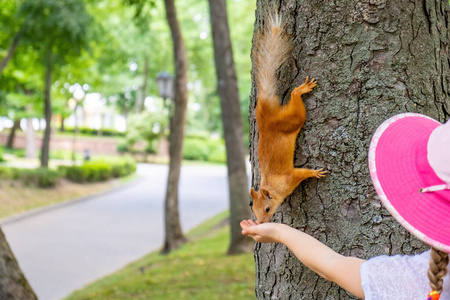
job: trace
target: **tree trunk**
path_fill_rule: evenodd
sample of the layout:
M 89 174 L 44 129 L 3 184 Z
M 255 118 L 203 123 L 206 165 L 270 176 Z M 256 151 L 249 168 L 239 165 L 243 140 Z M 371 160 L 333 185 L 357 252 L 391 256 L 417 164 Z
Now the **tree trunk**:
M 15 36 L 11 45 L 6 56 L 4 57 L 0 63 L 0 78 L 1 78 L 3 70 L 7 65 L 9 61 L 12 57 L 14 53 L 14 52 L 18 45 L 22 35 L 22 28 Z
M 65 132 L 65 119 L 62 115 L 61 117 L 60 131 L 59 129 L 60 132 Z
M 51 119 L 52 115 L 51 100 L 51 88 L 52 78 L 53 64 L 50 59 L 47 65 L 45 75 L 45 80 L 44 103 L 44 115 L 46 124 L 44 132 L 44 137 L 42 142 L 41 155 L 41 167 L 48 168 L 49 154 L 49 149 L 51 130 Z
M 136 114 L 137 113 L 141 113 L 145 108 L 145 100 L 147 93 L 148 80 L 149 72 L 149 58 L 148 54 L 144 54 L 144 67 L 143 80 L 141 90 L 141 94 L 137 101 L 135 109 Z
M 33 126 L 32 118 L 28 118 L 27 121 L 26 140 L 26 158 L 35 159 L 36 157 L 36 153 L 35 136 L 35 132 Z
M 251 248 L 252 244 L 250 239 L 241 234 L 240 221 L 251 218 L 251 211 L 249 205 L 249 193 L 245 162 L 245 153 L 243 139 L 243 125 L 240 107 L 238 88 L 228 23 L 226 0 L 209 0 L 210 16 L 212 29 L 215 61 L 219 96 L 220 94 L 223 127 L 226 146 L 229 190 L 230 200 L 230 212 L 231 242 L 228 251 L 229 254 L 234 254 L 248 252 Z
M 27 118 L 26 140 L 26 158 L 35 159 L 36 157 L 36 150 L 35 135 L 35 131 L 33 125 L 32 118 Z M 26 105 L 26 111 L 31 113 L 32 109 L 31 105 Z
M 292 56 L 279 72 L 278 92 L 283 103 L 287 103 L 291 91 L 309 76 L 317 79 L 319 88 L 303 98 L 308 116 L 298 138 L 294 161 L 295 167 L 326 168 L 330 173 L 323 179 L 308 179 L 300 185 L 278 210 L 273 219 L 307 232 L 340 253 L 365 258 L 384 254 L 415 253 L 429 248 L 406 232 L 381 205 L 371 182 L 367 165 L 367 154 L 372 134 L 384 120 L 398 113 L 409 112 L 423 113 L 442 122 L 449 118 L 450 106 L 449 7 L 448 1 L 415 0 L 379 1 L 313 1 L 257 0 L 255 33 L 261 29 L 269 7 L 283 16 L 294 47 Z M 321 278 L 303 266 L 284 246 L 277 244 L 255 244 L 256 294 L 258 299 L 355 299 L 350 294 Z M 253 81 L 249 120 L 250 124 L 251 160 L 253 171 L 253 186 L 258 188 L 260 177 L 257 155 L 258 135 L 255 116 L 256 96 L 256 85 Z
M 166 15 L 171 31 L 173 43 L 175 67 L 174 98 L 174 112 L 170 124 L 170 143 L 169 152 L 170 158 L 169 171 L 165 202 L 165 241 L 162 253 L 167 253 L 185 243 L 186 239 L 182 232 L 179 219 L 178 204 L 178 185 L 179 181 L 182 157 L 182 151 L 184 132 L 184 126 L 186 117 L 187 97 L 187 61 L 184 43 L 177 18 L 174 0 L 164 0 L 166 9 Z
M 21 119 L 15 119 L 9 135 L 8 138 L 6 147 L 12 149 L 14 146 L 15 135 L 18 128 L 19 130 L 20 126 Z
M 25 300 L 32 299 L 36 300 L 37 298 L 22 272 L 9 246 L 1 228 L 0 229 L 0 299 L 10 299 Z

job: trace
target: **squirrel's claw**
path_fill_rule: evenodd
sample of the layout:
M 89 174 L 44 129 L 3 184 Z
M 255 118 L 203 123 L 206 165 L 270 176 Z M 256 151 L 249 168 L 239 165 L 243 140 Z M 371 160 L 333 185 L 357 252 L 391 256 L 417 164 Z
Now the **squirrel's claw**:
M 320 168 L 322 169 L 316 170 L 316 174 L 315 177 L 317 178 L 321 178 L 326 176 L 324 175 L 328 173 L 328 171 L 323 169 L 324 168 Z
M 301 96 L 302 95 L 311 92 L 316 86 L 317 88 L 317 81 L 314 79 L 309 80 L 309 76 L 307 76 L 305 81 L 302 85 L 298 87 L 293 90 L 293 94 L 297 96 Z
M 307 76 L 304 84 L 305 85 L 311 90 L 318 85 L 317 84 L 317 83 L 316 79 L 312 78 L 311 79 L 310 81 L 309 76 Z

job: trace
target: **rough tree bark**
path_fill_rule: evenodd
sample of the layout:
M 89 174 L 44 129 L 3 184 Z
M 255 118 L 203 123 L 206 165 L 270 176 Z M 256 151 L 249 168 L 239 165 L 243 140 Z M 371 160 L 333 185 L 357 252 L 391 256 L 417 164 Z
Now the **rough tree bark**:
M 170 124 L 170 139 L 169 154 L 170 158 L 169 171 L 165 202 L 165 241 L 162 253 L 165 254 L 185 243 L 186 239 L 182 232 L 179 219 L 178 200 L 178 185 L 179 181 L 182 157 L 182 151 L 184 132 L 184 126 L 186 118 L 187 96 L 187 61 L 184 43 L 179 24 L 177 18 L 174 0 L 164 0 L 166 9 L 166 15 L 171 31 L 173 43 L 175 68 L 174 91 L 174 112 Z
M 304 81 L 306 76 L 317 78 L 319 86 L 314 92 L 304 97 L 308 115 L 304 128 L 300 131 L 294 160 L 295 166 L 313 168 L 325 167 L 330 172 L 325 179 L 309 179 L 300 185 L 275 214 L 274 221 L 285 223 L 309 233 L 342 254 L 367 258 L 383 254 L 410 253 L 420 252 L 428 248 L 405 231 L 381 205 L 370 180 L 367 164 L 367 152 L 372 134 L 381 122 L 395 114 L 408 111 L 422 113 L 444 122 L 450 114 L 449 18 L 449 0 L 347 1 L 257 0 L 255 33 L 261 29 L 269 7 L 283 16 L 287 24 L 287 31 L 292 37 L 294 49 L 289 62 L 279 70 L 278 92 L 285 104 L 289 99 L 290 91 Z M 256 294 L 259 299 L 349 299 L 355 298 L 337 286 L 322 279 L 306 268 L 283 245 L 269 244 L 255 244 Z M 253 186 L 258 187 L 260 176 L 257 157 L 258 135 L 255 116 L 256 88 L 253 82 L 250 110 L 251 161 L 253 169 Z
M 246 200 L 249 196 L 248 185 L 245 163 L 245 152 L 243 138 L 243 125 L 239 99 L 237 80 L 228 23 L 226 0 L 209 0 L 210 15 L 212 30 L 214 49 L 215 62 L 218 85 L 218 91 L 220 96 L 223 127 L 226 146 L 229 190 L 230 204 L 230 220 L 231 240 L 228 253 L 233 254 L 248 252 L 251 248 L 251 240 L 241 234 L 240 221 L 251 217 L 251 211 Z
M 50 50 L 48 55 L 49 59 L 47 63 L 45 74 L 45 80 L 44 103 L 44 110 L 45 124 L 44 137 L 42 142 L 41 153 L 41 167 L 48 168 L 49 156 L 49 152 L 51 129 L 52 108 L 51 105 L 51 89 L 53 68 L 52 55 Z
M 15 119 L 9 135 L 8 138 L 6 147 L 12 149 L 14 146 L 15 135 L 18 128 L 19 130 L 20 126 L 21 119 Z
M 31 299 L 36 300 L 37 298 L 22 272 L 11 250 L 0 227 L 0 299 L 8 299 L 27 300 Z

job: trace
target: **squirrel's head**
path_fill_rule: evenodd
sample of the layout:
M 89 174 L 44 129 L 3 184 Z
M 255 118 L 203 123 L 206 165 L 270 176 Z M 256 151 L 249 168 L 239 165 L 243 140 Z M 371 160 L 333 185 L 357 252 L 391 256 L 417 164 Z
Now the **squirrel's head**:
M 281 203 L 277 201 L 276 197 L 267 190 L 262 188 L 258 191 L 256 191 L 252 188 L 250 192 L 252 199 L 250 205 L 256 217 L 258 223 L 264 223 L 269 222 L 271 218 L 274 214 L 276 210 Z

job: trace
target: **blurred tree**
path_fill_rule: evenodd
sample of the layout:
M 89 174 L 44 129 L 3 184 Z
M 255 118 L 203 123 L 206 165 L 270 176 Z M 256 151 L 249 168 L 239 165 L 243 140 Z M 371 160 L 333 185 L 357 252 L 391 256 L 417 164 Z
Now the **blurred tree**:
M 178 204 L 178 185 L 179 181 L 182 157 L 182 151 L 184 132 L 184 127 L 186 119 L 186 111 L 188 98 L 187 81 L 187 65 L 188 67 L 184 42 L 178 21 L 174 0 L 164 0 L 167 20 L 172 34 L 175 68 L 174 91 L 174 112 L 170 124 L 170 146 L 169 151 L 170 159 L 168 181 L 166 192 L 165 205 L 165 241 L 162 253 L 167 254 L 187 241 L 182 232 L 179 219 Z
M 209 0 L 215 59 L 218 86 L 217 88 L 221 99 L 222 119 L 226 147 L 230 204 L 230 216 L 231 242 L 228 251 L 229 254 L 236 254 L 250 251 L 253 247 L 253 242 L 245 236 L 241 235 L 240 221 L 251 218 L 251 211 L 245 199 L 249 199 L 249 193 L 248 182 L 245 163 L 245 151 L 243 141 L 243 124 L 239 99 L 239 95 L 235 67 L 228 23 L 226 0 Z
M 130 90 L 123 93 L 120 93 L 111 99 L 115 103 L 116 107 L 121 114 L 127 119 L 129 113 L 133 111 L 133 109 L 136 105 L 137 97 L 137 91 L 135 90 Z
M 191 92 L 189 98 L 189 108 L 195 108 L 189 111 L 186 125 L 188 134 L 192 135 L 203 134 L 206 132 L 212 132 L 222 134 L 222 129 L 220 115 L 220 106 L 219 99 L 216 92 L 216 79 L 213 68 L 210 67 L 214 62 L 209 15 L 208 5 L 207 1 L 189 0 L 178 2 L 179 12 L 179 18 L 183 33 L 189 65 L 188 64 L 189 80 L 189 89 Z
M 250 51 L 252 43 L 253 31 L 255 19 L 255 14 L 250 12 L 254 12 L 256 9 L 256 1 L 228 0 L 227 3 L 229 12 L 234 12 L 228 15 L 231 32 L 231 37 L 235 62 L 237 71 L 240 100 L 242 116 L 244 127 L 244 139 L 247 150 L 248 148 L 248 140 L 249 124 L 248 120 L 249 116 L 249 102 L 252 84 L 251 79 L 251 66 Z
M 170 32 L 163 16 L 163 1 L 135 0 L 85 0 L 86 8 L 96 21 L 89 25 L 89 31 L 94 38 L 89 42 L 90 52 L 83 52 L 78 56 L 72 56 L 64 66 L 60 64 L 54 69 L 51 92 L 52 114 L 60 114 L 63 119 L 67 114 L 67 101 L 71 95 L 58 93 L 66 84 L 70 85 L 88 83 L 91 91 L 100 92 L 107 100 L 111 96 L 122 94 L 131 89 L 138 89 L 136 105 L 131 110 L 135 112 L 143 109 L 146 95 L 156 94 L 156 85 L 152 79 L 161 70 L 173 71 L 173 61 L 165 59 L 173 52 L 170 46 Z M 197 131 L 221 132 L 219 99 L 215 93 L 216 83 L 213 72 L 210 66 L 213 61 L 207 2 L 195 0 L 187 0 L 179 3 L 179 18 L 185 41 L 189 65 L 190 88 L 193 92 L 190 97 L 190 112 L 187 131 L 193 133 Z M 245 116 L 250 88 L 249 55 L 251 32 L 254 15 L 247 12 L 254 8 L 254 2 L 233 0 L 228 3 L 234 12 L 231 16 L 232 35 L 235 58 L 239 75 L 240 96 Z M 31 0 L 13 0 L 3 2 L 0 14 L 0 22 L 3 26 L 0 35 L 0 58 L 5 58 L 15 35 L 25 25 L 26 15 L 16 13 L 21 4 Z M 33 51 L 22 37 L 14 57 L 29 56 L 28 52 Z M 13 69 L 10 62 L 2 74 L 9 70 L 22 70 L 25 64 L 16 64 Z M 5 97 L 0 96 L 0 105 L 5 105 Z M 38 67 L 40 72 L 41 66 L 34 62 L 33 66 Z M 26 16 L 30 21 L 32 16 Z
M 51 134 L 51 119 L 52 115 L 51 94 L 52 77 L 55 67 L 66 64 L 71 58 L 79 56 L 82 50 L 88 47 L 88 39 L 87 32 L 92 21 L 92 17 L 87 13 L 83 0 L 67 0 L 63 2 L 56 0 L 40 0 L 38 1 L 31 0 L 23 2 L 19 10 L 19 14 L 30 20 L 24 24 L 23 33 L 24 43 L 30 44 L 39 55 L 45 68 L 44 83 L 44 115 L 46 123 L 41 151 L 41 167 L 48 167 L 50 134 Z
M 37 300 L 37 298 L 22 272 L 9 246 L 1 228 L 0 229 L 0 299 L 9 299 L 32 300 Z
M 10 149 L 11 149 L 14 147 L 14 143 L 15 135 L 16 131 L 20 128 L 20 123 L 21 119 L 15 119 L 13 123 L 13 125 L 10 131 L 10 133 L 8 137 L 6 147 Z
M 146 150 L 151 150 L 156 152 L 155 146 L 155 142 L 163 135 L 168 134 L 164 130 L 167 126 L 168 119 L 167 115 L 159 113 L 143 112 L 142 113 L 133 115 L 128 119 L 126 136 L 125 136 L 127 147 L 132 150 L 133 146 L 138 142 L 143 140 L 147 143 Z
M 0 60 L 0 79 L 4 69 L 12 58 L 15 51 L 19 44 L 23 31 L 23 24 L 22 20 L 17 18 L 17 9 L 21 2 L 17 0 L 12 0 L 10 1 L 4 1 L 1 3 L 0 20 L 0 24 L 4 24 L 7 26 L 2 26 L 2 31 L 0 34 L 0 55 L 4 57 Z
M 20 31 L 15 35 L 11 45 L 6 56 L 1 60 L 0 65 L 0 79 L 2 74 L 4 68 L 5 68 L 12 56 L 19 43 L 20 39 L 22 35 L 22 30 L 18 30 Z
M 6 69 L 4 70 L 2 79 L 0 82 L 0 99 L 4 98 L 3 109 L 3 114 L 15 122 L 11 130 L 8 138 L 7 147 L 13 147 L 16 132 L 19 127 L 21 119 L 26 118 L 40 117 L 42 114 L 42 83 L 38 72 L 42 69 L 37 62 L 37 55 L 30 49 L 22 47 L 20 50 L 20 55 L 15 55 L 11 60 Z M 32 147 L 27 143 L 27 148 Z M 24 109 L 28 106 L 28 110 Z

